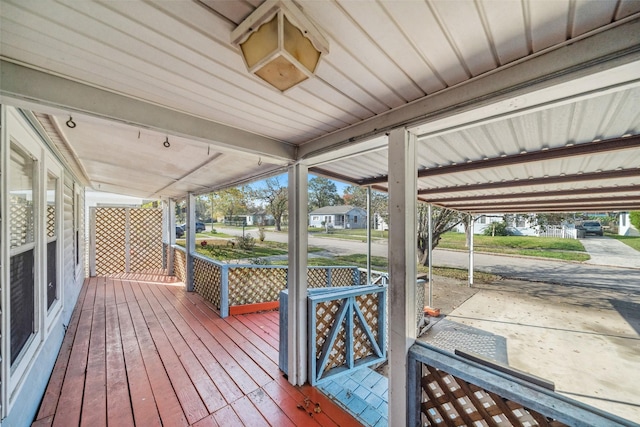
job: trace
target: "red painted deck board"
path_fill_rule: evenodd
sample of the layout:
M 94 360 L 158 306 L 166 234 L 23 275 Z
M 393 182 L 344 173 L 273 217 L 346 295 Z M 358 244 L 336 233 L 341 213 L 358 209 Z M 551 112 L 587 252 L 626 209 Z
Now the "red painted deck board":
M 265 426 L 356 426 L 358 422 L 312 387 L 294 387 L 285 380 L 278 368 L 278 312 L 240 315 L 222 319 L 209 303 L 197 294 L 185 292 L 184 285 L 170 277 L 150 274 L 121 275 L 117 277 L 87 279 L 79 298 L 34 426 L 54 425 L 99 427 L 104 425 L 131 426 L 192 425 L 197 427 L 236 425 Z M 314 412 L 317 403 L 323 412 Z

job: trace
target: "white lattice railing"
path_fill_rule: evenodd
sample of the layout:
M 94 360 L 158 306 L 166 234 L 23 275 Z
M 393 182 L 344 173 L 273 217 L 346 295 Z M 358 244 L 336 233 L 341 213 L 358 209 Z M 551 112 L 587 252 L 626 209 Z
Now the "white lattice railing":
M 609 426 L 640 427 L 640 425 L 566 397 L 555 392 L 553 383 L 475 355 L 461 353 L 450 353 L 418 341 L 409 350 L 408 368 L 409 406 L 408 426 L 448 426 L 471 425 L 506 426 L 519 425 L 560 427 L 565 426 Z
M 222 318 L 232 314 L 270 309 L 277 307 L 280 291 L 287 288 L 288 266 L 278 266 L 243 264 L 228 264 L 219 262 L 198 254 L 193 254 L 193 289 L 218 308 Z M 307 269 L 308 288 L 327 288 L 359 285 L 361 280 L 361 272 L 357 267 L 345 266 L 314 266 Z M 174 260 L 174 273 L 181 281 L 186 281 L 186 264 L 187 260 L 184 247 L 179 246 L 173 246 Z

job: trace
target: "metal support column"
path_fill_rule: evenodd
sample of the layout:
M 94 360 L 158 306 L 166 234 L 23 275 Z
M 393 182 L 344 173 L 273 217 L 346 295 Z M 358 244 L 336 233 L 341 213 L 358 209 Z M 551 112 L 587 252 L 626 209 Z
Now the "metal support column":
M 289 239 L 288 278 L 288 324 L 279 327 L 287 327 L 288 351 L 287 359 L 288 363 L 288 381 L 294 385 L 303 385 L 307 379 L 307 258 L 308 240 L 307 227 L 308 209 L 307 205 L 308 199 L 308 170 L 306 166 L 301 164 L 295 164 L 289 168 L 288 178 L 289 204 L 289 222 L 288 235 Z
M 176 205 L 175 200 L 169 199 L 167 203 L 168 205 L 168 235 L 169 237 L 168 242 L 170 247 L 176 244 L 176 228 L 175 209 Z M 168 250 L 167 263 L 167 271 L 169 275 L 174 275 L 174 253 L 173 249 Z
M 434 308 L 433 299 L 433 279 L 432 275 L 433 267 L 433 229 L 432 206 L 431 204 L 428 204 L 428 257 L 429 261 L 428 270 L 428 284 L 429 288 L 428 301 L 428 306 Z
M 372 213 L 372 189 L 369 185 L 367 188 L 367 266 L 366 264 L 367 272 L 367 277 L 366 284 L 371 284 L 371 265 L 372 243 L 372 220 L 373 222 Z
M 186 203 L 186 228 L 185 232 L 186 242 L 186 275 L 185 282 L 187 291 L 194 291 L 194 278 L 193 259 L 193 255 L 195 252 L 195 196 L 189 192 Z
M 473 215 L 469 214 L 469 220 L 468 218 L 469 226 L 468 224 L 469 234 L 469 266 L 468 270 L 469 274 L 469 287 L 473 287 L 474 273 L 474 220 Z
M 417 260 L 416 256 L 417 234 L 416 220 L 417 216 L 417 179 L 416 156 L 416 137 L 402 128 L 392 130 L 389 136 L 389 216 L 390 220 L 389 235 L 389 271 L 390 275 L 389 294 L 389 411 L 388 418 L 390 426 L 406 426 L 408 421 L 408 402 L 410 391 L 408 385 L 408 351 L 416 338 L 416 284 Z

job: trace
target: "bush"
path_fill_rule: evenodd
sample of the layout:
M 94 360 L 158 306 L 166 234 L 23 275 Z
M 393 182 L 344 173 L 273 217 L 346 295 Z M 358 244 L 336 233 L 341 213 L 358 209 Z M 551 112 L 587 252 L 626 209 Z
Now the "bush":
M 630 221 L 631 223 L 635 228 L 640 230 L 640 211 L 631 211 L 630 214 Z
M 247 234 L 244 236 L 238 236 L 234 239 L 238 247 L 243 250 L 252 250 L 255 246 L 255 239 L 250 235 L 252 234 Z
M 486 236 L 505 236 L 509 235 L 507 228 L 507 224 L 504 222 L 495 222 L 490 224 L 484 229 L 483 234 Z

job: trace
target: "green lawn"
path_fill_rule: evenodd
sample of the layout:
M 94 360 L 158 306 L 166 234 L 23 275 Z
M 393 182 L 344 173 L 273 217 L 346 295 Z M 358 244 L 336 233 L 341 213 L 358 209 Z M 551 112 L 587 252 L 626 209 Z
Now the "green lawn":
M 340 238 L 354 240 L 365 240 L 367 235 L 366 229 L 334 229 L 330 232 L 326 233 L 324 229 L 320 228 L 309 227 L 308 229 L 309 233 L 313 233 L 315 236 Z M 388 231 L 372 230 L 371 234 L 373 239 L 377 238 L 378 239 L 382 238 L 387 239 L 388 237 Z
M 541 257 L 565 260 L 580 261 L 584 261 L 590 258 L 581 242 L 575 239 L 547 238 L 543 238 L 532 236 L 493 236 L 474 235 L 474 250 L 480 252 L 486 252 Z M 464 233 L 458 233 L 450 232 L 443 235 L 437 248 L 464 250 L 469 250 L 465 245 L 466 241 Z
M 548 258 L 572 261 L 585 261 L 590 258 L 581 242 L 575 239 L 543 238 L 532 236 L 493 236 L 474 235 L 474 247 L 476 251 Z M 461 233 L 450 232 L 444 234 L 437 247 L 445 249 L 467 250 L 465 234 Z M 313 229 L 309 230 L 316 230 L 313 236 L 338 238 L 349 240 L 366 241 L 366 230 L 335 230 L 329 234 Z M 377 238 L 387 238 L 388 232 L 375 231 L 372 237 Z
M 609 236 L 622 242 L 634 249 L 638 251 L 640 251 L 640 237 L 634 236 L 625 236 L 613 235 L 609 235 Z
M 260 245 L 256 244 L 254 248 L 250 250 L 243 250 L 234 245 L 227 244 L 228 241 L 217 241 L 202 239 L 196 245 L 196 251 L 200 254 L 219 261 L 225 261 L 239 259 L 244 259 L 266 257 L 276 255 L 283 255 L 289 253 L 285 248 L 279 248 L 275 245 L 270 244 Z M 184 239 L 176 242 L 180 246 L 185 247 Z M 200 243 L 206 240 L 208 244 L 204 246 Z

